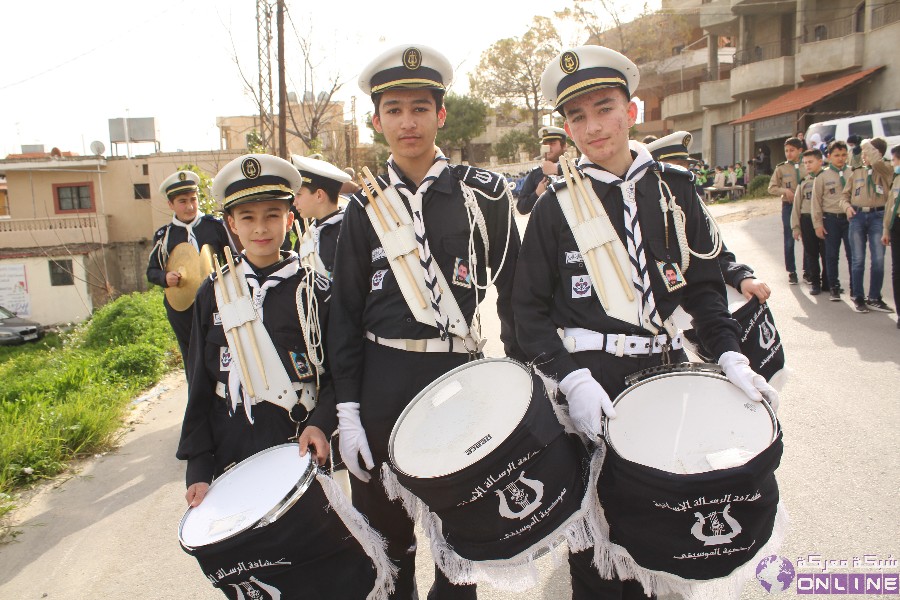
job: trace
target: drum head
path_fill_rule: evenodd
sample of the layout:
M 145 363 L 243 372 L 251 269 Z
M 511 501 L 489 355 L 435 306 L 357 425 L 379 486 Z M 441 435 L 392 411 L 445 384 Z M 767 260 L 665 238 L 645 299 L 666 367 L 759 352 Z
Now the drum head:
M 216 543 L 240 533 L 256 525 L 262 518 L 294 497 L 297 485 L 311 471 L 311 451 L 301 458 L 298 445 L 292 443 L 274 447 L 251 456 L 226 472 L 214 481 L 202 503 L 197 507 L 189 509 L 182 520 L 179 536 L 181 543 L 190 548 L 196 548 Z
M 518 426 L 529 407 L 532 395 L 532 378 L 526 367 L 509 359 L 485 359 L 466 364 L 449 372 L 429 385 L 412 400 L 396 422 L 391 435 L 389 447 L 393 466 L 407 475 L 420 478 L 442 477 L 459 471 L 471 465 L 501 444 Z
M 767 404 L 753 401 L 723 376 L 715 373 L 676 372 L 650 377 L 625 390 L 614 402 L 617 418 L 606 421 L 606 440 L 615 452 L 631 462 L 677 474 L 701 473 L 744 464 L 769 446 L 776 436 L 776 422 Z

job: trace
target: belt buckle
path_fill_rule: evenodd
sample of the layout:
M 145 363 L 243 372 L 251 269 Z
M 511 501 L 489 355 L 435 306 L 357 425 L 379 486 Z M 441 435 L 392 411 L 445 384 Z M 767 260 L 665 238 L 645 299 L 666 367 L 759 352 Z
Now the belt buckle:
M 406 350 L 412 352 L 427 352 L 427 339 L 409 339 L 405 340 Z

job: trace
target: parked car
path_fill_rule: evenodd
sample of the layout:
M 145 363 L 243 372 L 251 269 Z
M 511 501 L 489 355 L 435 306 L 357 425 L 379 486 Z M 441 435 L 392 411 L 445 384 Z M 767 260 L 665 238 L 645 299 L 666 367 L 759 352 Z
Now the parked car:
M 900 110 L 890 111 L 830 120 L 812 124 L 807 130 L 805 138 L 810 147 L 817 143 L 827 143 L 833 140 L 841 140 L 846 141 L 849 135 L 857 135 L 864 139 L 880 137 L 887 141 L 887 151 L 885 155 L 889 159 L 891 149 L 900 143 Z
M 21 318 L 14 313 L 1 306 L 0 307 L 0 345 L 11 345 L 20 344 L 31 341 L 37 341 L 43 337 L 43 330 L 41 325 L 37 322 Z

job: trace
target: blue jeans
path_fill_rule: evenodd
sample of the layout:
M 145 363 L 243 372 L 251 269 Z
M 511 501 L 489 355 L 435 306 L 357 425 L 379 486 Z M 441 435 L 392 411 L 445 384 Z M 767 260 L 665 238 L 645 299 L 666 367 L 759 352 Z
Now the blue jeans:
M 881 241 L 883 230 L 884 209 L 862 212 L 857 209 L 857 213 L 849 222 L 849 235 L 851 247 L 851 290 L 855 290 L 856 294 L 855 298 L 862 298 L 867 242 L 869 247 L 870 257 L 870 281 L 868 298 L 875 300 L 880 300 L 884 273 L 884 262 L 885 248 Z
M 791 221 L 792 203 L 782 202 L 782 209 L 781 213 L 782 219 L 784 239 L 784 248 L 785 266 L 788 273 L 795 273 L 796 269 L 793 231 L 792 233 Z
M 842 241 L 848 261 L 852 263 L 852 251 L 849 241 L 849 225 L 846 216 L 841 214 L 824 213 L 823 218 L 825 232 L 826 268 L 829 285 L 832 289 L 839 286 L 839 255 Z M 852 297 L 856 297 L 853 281 L 851 276 L 850 292 Z

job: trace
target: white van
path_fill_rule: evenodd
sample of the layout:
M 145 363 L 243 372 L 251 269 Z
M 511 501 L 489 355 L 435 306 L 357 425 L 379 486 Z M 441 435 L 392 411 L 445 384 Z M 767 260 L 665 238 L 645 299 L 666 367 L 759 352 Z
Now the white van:
M 900 110 L 890 111 L 837 119 L 812 124 L 806 131 L 805 139 L 811 148 L 817 142 L 829 142 L 836 139 L 846 141 L 849 135 L 857 135 L 864 139 L 880 137 L 887 141 L 887 151 L 885 156 L 889 158 L 891 149 L 900 143 Z

